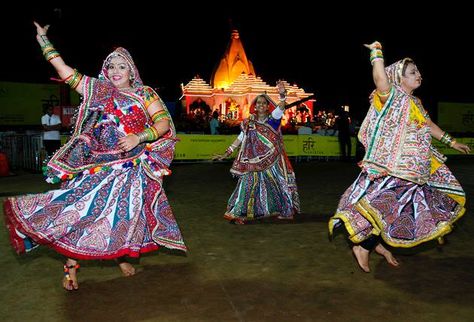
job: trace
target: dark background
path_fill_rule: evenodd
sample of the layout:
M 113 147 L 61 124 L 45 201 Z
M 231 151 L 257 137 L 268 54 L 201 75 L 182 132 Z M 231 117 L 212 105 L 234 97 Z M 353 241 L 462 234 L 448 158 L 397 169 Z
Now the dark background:
M 173 2 L 152 6 L 133 1 L 126 4 L 86 5 L 82 2 L 73 7 L 26 7 L 11 6 L 1 11 L 2 66 L 0 80 L 8 81 L 48 83 L 54 74 L 53 68 L 46 63 L 36 42 L 33 19 L 42 24 L 50 24 L 49 38 L 69 65 L 88 75 L 97 75 L 103 60 L 114 47 L 122 46 L 128 49 L 134 58 L 145 84 L 155 87 L 166 101 L 174 101 L 180 97 L 180 83 L 186 84 L 197 74 L 209 83 L 211 74 L 222 56 L 229 41 L 231 27 L 238 29 L 248 57 L 253 63 L 258 76 L 271 85 L 281 78 L 317 95 L 316 109 L 334 109 L 342 105 L 351 105 L 351 115 L 362 117 L 368 107 L 367 98 L 373 87 L 368 50 L 361 45 L 377 40 L 383 44 L 386 65 L 407 56 L 414 59 L 423 76 L 423 84 L 416 92 L 432 115 L 436 118 L 436 105 L 439 101 L 474 102 L 473 80 L 474 70 L 471 60 L 473 56 L 472 42 L 473 20 L 467 7 L 451 1 L 442 5 L 426 5 L 421 8 L 401 3 L 389 5 L 374 3 L 365 5 L 334 2 L 323 4 L 293 1 L 278 6 L 274 3 L 244 2 L 227 3 L 222 1 L 222 6 Z

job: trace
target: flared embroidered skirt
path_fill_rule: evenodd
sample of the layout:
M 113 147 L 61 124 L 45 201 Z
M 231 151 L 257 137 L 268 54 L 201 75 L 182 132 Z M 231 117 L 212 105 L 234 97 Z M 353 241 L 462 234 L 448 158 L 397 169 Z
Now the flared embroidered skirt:
M 246 221 L 264 218 L 274 216 L 289 218 L 300 212 L 299 196 L 297 190 L 294 172 L 288 172 L 284 157 L 265 170 L 245 173 L 239 177 L 237 185 L 234 191 L 229 199 L 226 213 L 224 217 L 229 220 L 235 220 Z
M 450 190 L 448 185 L 440 185 L 441 177 L 437 178 L 430 183 L 419 185 L 412 182 L 391 176 L 383 177 L 370 181 L 366 173 L 362 172 L 351 186 L 346 190 L 339 203 L 336 213 L 329 221 L 329 229 L 332 234 L 334 227 L 343 223 L 348 231 L 350 240 L 355 243 L 360 243 L 372 234 L 380 235 L 387 244 L 397 247 L 412 247 L 427 241 L 440 238 L 452 230 L 452 224 L 464 214 L 464 194 L 459 184 L 455 184 L 455 189 Z M 447 168 L 443 166 L 444 171 L 451 176 L 451 183 L 455 180 Z
M 123 256 L 138 257 L 139 254 L 155 250 L 162 246 L 175 249 L 186 250 L 180 231 L 162 187 L 162 182 L 150 179 L 140 165 L 130 168 L 105 170 L 94 174 L 79 176 L 68 182 L 64 183 L 61 189 L 49 191 L 45 193 L 8 198 L 4 203 L 4 213 L 12 244 L 17 253 L 23 253 L 38 244 L 44 244 L 69 257 L 80 259 L 110 259 Z

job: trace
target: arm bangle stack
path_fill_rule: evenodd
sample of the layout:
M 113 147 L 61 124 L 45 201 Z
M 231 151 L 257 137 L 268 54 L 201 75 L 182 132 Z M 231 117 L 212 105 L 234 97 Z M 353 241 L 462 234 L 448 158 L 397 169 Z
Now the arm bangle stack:
M 384 98 L 388 97 L 390 94 L 391 90 L 389 90 L 385 92 L 379 92 L 377 89 L 377 92 L 376 92 L 379 97 Z
M 70 75 L 63 81 L 67 84 L 73 89 L 76 89 L 83 77 L 83 75 L 76 70 L 78 69 L 74 69 L 74 74 Z
M 153 123 L 155 123 L 163 119 L 167 119 L 168 120 L 170 119 L 166 110 L 162 110 L 158 111 L 151 116 Z
M 371 50 L 370 59 L 371 64 L 374 65 L 375 62 L 378 61 L 383 61 L 384 59 L 383 54 L 381 49 L 375 48 Z
M 156 141 L 159 137 L 160 136 L 158 131 L 152 126 L 148 128 L 147 128 L 141 132 L 135 134 L 139 139 L 139 143 L 142 143 L 148 141 Z
M 59 52 L 55 49 L 49 40 L 45 35 L 42 35 L 41 38 L 44 43 L 41 47 L 43 55 L 47 61 L 49 61 L 60 56 Z
M 238 146 L 234 146 L 233 144 L 231 145 L 227 148 L 226 153 L 227 155 L 231 155 L 235 150 L 237 147 Z
M 444 132 L 440 139 L 441 142 L 450 147 L 453 147 L 456 142 L 453 137 L 446 132 Z

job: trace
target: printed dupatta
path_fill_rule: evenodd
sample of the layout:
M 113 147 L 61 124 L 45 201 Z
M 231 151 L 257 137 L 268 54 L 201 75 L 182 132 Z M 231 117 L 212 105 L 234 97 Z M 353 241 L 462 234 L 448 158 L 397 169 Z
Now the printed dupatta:
M 173 159 L 174 147 L 177 140 L 174 125 L 165 104 L 157 94 L 150 87 L 144 86 L 134 63 L 128 51 L 122 48 L 118 48 L 105 59 L 99 79 L 84 76 L 83 81 L 83 101 L 78 109 L 73 133 L 70 139 L 50 160 L 44 170 L 46 181 L 53 183 L 71 179 L 80 174 L 91 174 L 112 168 L 119 169 L 136 166 L 141 163 L 148 175 L 153 179 L 157 180 L 160 176 L 170 174 L 168 167 Z M 151 143 L 141 143 L 129 152 L 121 152 L 117 146 L 118 139 L 127 134 L 142 130 L 147 127 L 152 126 L 152 121 L 146 110 L 146 100 L 149 104 L 158 99 L 168 114 L 170 125 L 168 133 Z M 124 58 L 130 66 L 131 70 L 133 92 L 122 92 L 115 88 L 108 78 L 106 67 L 109 59 L 117 56 Z M 109 112 L 114 109 L 125 111 L 125 115 L 121 115 L 122 119 Z M 141 128 L 126 128 L 129 120 Z
M 236 175 L 241 175 L 250 172 L 262 171 L 271 167 L 274 163 L 278 161 L 279 156 L 284 152 L 281 132 L 279 128 L 276 131 L 268 122 L 269 118 L 264 122 L 259 122 L 255 120 L 245 119 L 241 124 L 241 130 L 244 134 L 244 138 L 241 144 L 241 147 L 234 161 L 230 172 Z M 268 96 L 264 94 L 269 104 L 268 108 L 269 112 L 276 108 L 276 104 Z M 250 107 L 251 112 L 255 112 L 255 104 L 259 94 L 253 101 Z
M 236 175 L 243 175 L 244 173 L 262 171 L 272 166 L 277 160 L 282 151 L 282 143 L 281 134 L 273 129 L 269 124 L 247 120 L 242 121 L 241 128 L 245 135 L 241 147 L 234 161 L 230 172 Z
M 431 155 L 430 151 L 431 143 L 430 127 L 424 122 L 416 122 L 410 119 L 410 110 L 419 108 L 419 101 L 405 93 L 398 86 L 393 85 L 390 95 L 385 104 L 379 111 L 375 105 L 377 98 L 373 96 L 371 106 L 367 115 L 361 126 L 358 137 L 366 149 L 366 153 L 361 163 L 363 169 L 372 177 L 390 175 L 418 183 L 424 183 L 428 180 L 430 173 Z

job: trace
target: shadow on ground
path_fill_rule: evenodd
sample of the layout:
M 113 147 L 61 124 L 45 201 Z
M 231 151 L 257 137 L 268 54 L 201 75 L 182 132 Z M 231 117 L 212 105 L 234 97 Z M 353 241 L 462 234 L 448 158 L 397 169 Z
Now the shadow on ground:
M 401 263 L 400 268 L 394 269 L 383 262 L 380 263 L 374 273 L 374 278 L 383 281 L 391 288 L 396 288 L 405 293 L 410 293 L 429 303 L 436 305 L 436 303 L 443 304 L 447 302 L 459 305 L 473 306 L 474 300 L 474 265 L 474 257 L 453 257 L 433 258 L 420 254 L 412 256 L 397 256 Z

